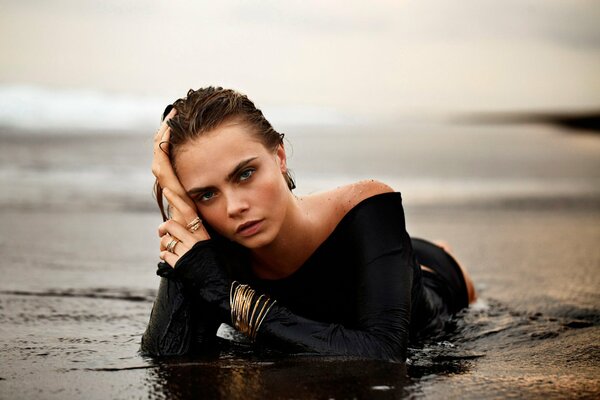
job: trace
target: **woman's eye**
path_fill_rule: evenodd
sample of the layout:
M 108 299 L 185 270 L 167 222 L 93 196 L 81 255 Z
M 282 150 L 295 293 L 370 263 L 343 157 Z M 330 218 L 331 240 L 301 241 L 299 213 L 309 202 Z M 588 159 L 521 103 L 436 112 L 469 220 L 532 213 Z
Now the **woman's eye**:
M 253 169 L 247 169 L 240 174 L 239 179 L 242 181 L 249 179 L 254 173 L 256 171 Z
M 197 198 L 201 201 L 207 201 L 214 197 L 214 192 L 206 192 L 202 194 Z

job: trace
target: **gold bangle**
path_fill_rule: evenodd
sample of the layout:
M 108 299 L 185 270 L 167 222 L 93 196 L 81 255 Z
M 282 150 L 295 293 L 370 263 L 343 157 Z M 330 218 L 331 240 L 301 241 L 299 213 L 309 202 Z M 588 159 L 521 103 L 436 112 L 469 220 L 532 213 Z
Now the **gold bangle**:
M 243 288 L 244 292 L 242 294 L 241 316 L 242 326 L 242 332 L 247 333 L 250 327 L 249 324 L 248 316 L 254 295 L 254 291 L 248 286 Z
M 255 317 L 256 311 L 260 302 L 262 298 L 267 297 L 263 294 L 261 294 L 258 298 L 254 305 L 252 312 L 249 319 L 251 328 L 249 331 L 250 336 L 252 336 L 252 328 L 257 320 L 253 317 Z
M 271 300 L 268 298 L 263 302 L 262 307 L 256 318 L 255 322 L 259 320 L 260 320 L 261 317 L 264 311 L 266 304 Z M 249 333 L 250 337 L 254 338 L 254 326 L 257 324 L 253 324 L 253 328 Z M 258 308 L 258 302 L 256 305 L 256 308 Z
M 237 294 L 237 289 L 240 285 L 238 281 L 233 281 L 230 290 L 230 298 L 231 318 L 232 324 L 234 328 L 237 328 L 237 319 L 238 317 L 235 299 L 236 299 L 235 294 Z M 235 286 L 235 291 L 234 289 Z
M 273 301 L 264 314 L 259 320 L 259 321 L 254 330 L 252 338 L 255 339 L 259 329 L 263 321 L 266 317 L 273 306 L 276 302 L 276 300 L 273 300 Z M 261 315 L 264 308 L 266 306 L 266 302 L 263 306 L 263 310 L 261 310 Z
M 239 330 L 240 330 L 243 324 L 242 318 L 242 314 L 241 310 L 243 297 L 242 296 L 244 289 L 244 285 L 238 285 L 234 293 L 234 300 L 233 307 L 235 315 L 235 323 L 234 327 Z
M 249 328 L 249 322 L 248 317 L 250 308 L 255 291 L 247 285 L 239 284 L 233 290 L 233 286 L 236 282 L 232 286 L 232 295 L 230 292 L 230 304 L 232 312 L 232 322 L 235 328 L 246 334 Z
M 267 295 L 262 294 L 256 298 L 256 291 L 248 285 L 233 281 L 230 290 L 230 304 L 232 325 L 238 330 L 254 340 L 259 329 L 266 316 L 276 301 L 272 301 Z

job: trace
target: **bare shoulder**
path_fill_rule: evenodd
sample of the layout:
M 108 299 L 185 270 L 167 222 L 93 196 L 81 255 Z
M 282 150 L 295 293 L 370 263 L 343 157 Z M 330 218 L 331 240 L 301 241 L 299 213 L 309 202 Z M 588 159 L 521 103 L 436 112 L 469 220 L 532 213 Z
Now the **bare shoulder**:
M 313 218 L 319 228 L 316 234 L 318 238 L 319 243 L 329 235 L 348 212 L 365 199 L 384 193 L 394 192 L 393 188 L 386 184 L 376 180 L 364 180 L 326 191 L 306 196 L 301 198 L 305 212 Z
M 363 180 L 338 188 L 339 192 L 339 196 L 338 200 L 343 207 L 344 211 L 347 212 L 356 206 L 356 205 L 364 200 L 377 195 L 394 191 L 395 190 L 388 185 L 380 181 L 369 179 L 371 180 Z
M 342 187 L 343 191 L 342 195 L 351 207 L 352 208 L 362 201 L 369 198 L 380 194 L 394 192 L 393 188 L 383 182 L 372 179 L 368 180 L 364 180 Z
M 371 179 L 369 180 L 363 180 L 314 195 L 314 200 L 321 204 L 322 210 L 328 210 L 329 219 L 337 220 L 341 219 L 344 215 L 359 203 L 368 198 L 385 193 L 394 192 L 394 189 L 382 182 Z

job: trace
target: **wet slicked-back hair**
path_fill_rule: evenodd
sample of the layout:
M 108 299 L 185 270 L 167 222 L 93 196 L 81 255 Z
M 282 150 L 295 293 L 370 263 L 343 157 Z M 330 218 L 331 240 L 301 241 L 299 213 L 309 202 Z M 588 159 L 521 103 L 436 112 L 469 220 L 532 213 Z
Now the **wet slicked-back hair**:
M 223 123 L 234 119 L 246 124 L 252 130 L 252 134 L 256 136 L 268 149 L 275 150 L 278 145 L 282 144 L 284 135 L 277 132 L 261 112 L 247 96 L 233 90 L 210 86 L 196 90 L 190 89 L 185 97 L 177 100 L 166 108 L 163 114 L 163 120 L 173 107 L 178 113 L 167 122 L 171 130 L 169 142 L 169 157 L 172 165 L 176 169 L 175 158 L 180 148 L 185 144 L 216 128 Z M 156 180 L 154 189 L 159 208 L 165 221 L 167 218 L 162 200 L 162 189 Z M 295 183 L 288 170 L 284 176 L 290 190 L 295 189 Z

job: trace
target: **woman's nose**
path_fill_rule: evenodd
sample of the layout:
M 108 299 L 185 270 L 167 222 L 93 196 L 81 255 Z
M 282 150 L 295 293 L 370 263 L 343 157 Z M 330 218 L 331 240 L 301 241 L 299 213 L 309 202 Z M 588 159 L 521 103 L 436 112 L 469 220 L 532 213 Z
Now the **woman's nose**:
M 227 212 L 229 217 L 234 217 L 238 216 L 242 214 L 249 209 L 249 204 L 245 197 L 238 193 L 230 193 L 227 197 Z

